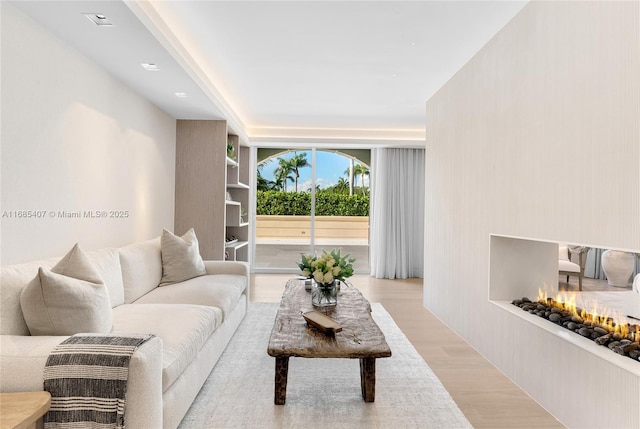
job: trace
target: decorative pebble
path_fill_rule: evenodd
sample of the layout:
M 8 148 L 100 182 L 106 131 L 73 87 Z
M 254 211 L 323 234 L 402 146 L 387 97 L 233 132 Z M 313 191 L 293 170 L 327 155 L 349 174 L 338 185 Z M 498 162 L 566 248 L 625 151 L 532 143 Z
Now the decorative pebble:
M 595 340 L 596 344 L 604 346 L 606 346 L 611 339 L 611 334 L 607 334 L 600 337 Z
M 635 350 L 639 347 L 638 343 L 628 342 L 630 343 L 624 343 L 622 342 L 627 340 L 624 340 L 620 342 L 618 346 L 614 347 L 613 351 L 619 354 L 624 355 L 628 354 L 630 352 Z
M 569 322 L 567 325 L 567 328 L 570 330 L 574 331 L 578 329 L 579 329 L 580 326 L 577 324 L 573 322 Z
M 603 327 L 596 327 L 595 326 L 594 331 L 602 335 L 608 334 L 608 332 L 607 330 L 602 328 Z
M 591 330 L 585 327 L 581 328 L 578 331 L 579 334 L 586 337 L 590 336 L 591 332 Z
M 562 318 L 561 314 L 557 313 L 553 313 L 549 315 L 548 319 L 553 322 L 557 322 L 558 321 Z

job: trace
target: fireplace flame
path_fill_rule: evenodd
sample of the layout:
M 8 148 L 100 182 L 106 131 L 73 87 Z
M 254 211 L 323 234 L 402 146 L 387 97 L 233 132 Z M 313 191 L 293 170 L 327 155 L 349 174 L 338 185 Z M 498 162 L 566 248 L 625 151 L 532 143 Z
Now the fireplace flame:
M 590 303 L 591 309 L 579 308 L 576 304 L 576 295 L 563 292 L 558 292 L 553 298 L 549 298 L 546 290 L 538 289 L 538 302 L 555 307 L 568 312 L 573 316 L 579 317 L 584 321 L 588 321 L 591 325 L 600 327 L 612 334 L 616 334 L 635 342 L 640 342 L 640 325 L 635 325 L 632 332 L 628 323 L 620 322 L 616 322 L 624 319 L 621 314 L 609 308 L 600 306 L 597 302 Z

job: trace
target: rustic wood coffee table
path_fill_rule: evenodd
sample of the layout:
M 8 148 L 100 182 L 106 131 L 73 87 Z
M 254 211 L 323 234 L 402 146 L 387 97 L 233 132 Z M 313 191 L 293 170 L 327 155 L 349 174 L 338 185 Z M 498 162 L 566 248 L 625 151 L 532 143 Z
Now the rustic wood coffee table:
M 274 403 L 280 405 L 285 404 L 289 357 L 316 358 L 360 358 L 361 389 L 364 402 L 375 402 L 375 358 L 391 357 L 391 351 L 382 332 L 372 318 L 370 304 L 356 288 L 343 285 L 338 294 L 338 306 L 326 308 L 314 308 L 311 303 L 311 293 L 305 290 L 304 280 L 290 279 L 286 285 L 268 345 L 268 354 L 276 358 L 275 367 L 275 386 Z M 308 326 L 301 314 L 315 309 L 324 313 L 338 322 L 342 326 L 342 331 L 327 335 L 316 329 Z

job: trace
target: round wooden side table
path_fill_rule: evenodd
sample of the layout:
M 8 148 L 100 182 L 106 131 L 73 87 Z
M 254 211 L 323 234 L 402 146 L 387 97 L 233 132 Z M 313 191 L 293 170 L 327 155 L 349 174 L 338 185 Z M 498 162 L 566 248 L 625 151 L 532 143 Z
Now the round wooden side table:
M 43 391 L 37 392 L 0 393 L 0 429 L 36 429 L 36 422 L 49 410 L 51 398 L 49 392 Z

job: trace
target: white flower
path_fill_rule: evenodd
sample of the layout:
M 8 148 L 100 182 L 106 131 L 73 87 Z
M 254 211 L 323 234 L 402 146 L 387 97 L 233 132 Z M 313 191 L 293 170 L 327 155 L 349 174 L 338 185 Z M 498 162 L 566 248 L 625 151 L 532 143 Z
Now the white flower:
M 329 272 L 325 274 L 324 275 L 323 283 L 328 284 L 333 282 L 334 278 L 333 274 L 330 272 Z
M 329 252 L 323 250 L 321 255 L 313 254 L 302 254 L 301 259 L 297 264 L 302 273 L 305 277 L 313 277 L 317 283 L 324 284 L 333 282 L 335 280 L 343 280 L 353 275 L 353 263 L 356 260 L 348 255 L 341 255 L 339 250 L 335 249 Z

